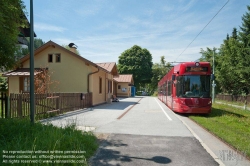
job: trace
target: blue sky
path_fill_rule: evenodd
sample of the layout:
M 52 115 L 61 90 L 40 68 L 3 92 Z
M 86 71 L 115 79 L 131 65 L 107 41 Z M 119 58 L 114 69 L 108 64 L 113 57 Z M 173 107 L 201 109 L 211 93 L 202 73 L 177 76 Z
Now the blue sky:
M 78 46 L 78 50 L 83 57 L 94 62 L 118 62 L 118 58 L 121 53 L 135 45 L 148 49 L 152 55 L 154 63 L 159 62 L 161 56 L 165 56 L 166 61 L 170 62 L 177 61 L 194 61 L 201 57 L 200 48 L 206 49 L 206 47 L 219 47 L 226 37 L 227 33 L 231 35 L 232 31 L 235 26 L 238 30 L 242 22 L 241 17 L 248 11 L 246 6 L 250 4 L 250 0 L 231 0 L 184 52 L 183 51 L 228 0 L 33 0 L 34 14 L 34 28 L 37 38 L 41 38 L 45 42 L 51 40 L 61 45 L 67 45 L 72 42 Z M 30 6 L 30 0 L 23 0 L 26 7 L 29 20 Z

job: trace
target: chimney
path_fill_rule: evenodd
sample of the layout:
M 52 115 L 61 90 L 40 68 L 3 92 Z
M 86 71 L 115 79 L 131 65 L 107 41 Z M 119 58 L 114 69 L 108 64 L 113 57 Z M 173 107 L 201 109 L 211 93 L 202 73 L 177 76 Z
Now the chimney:
M 73 43 L 71 43 L 67 46 L 69 46 L 70 51 L 75 52 L 73 53 L 77 54 L 77 50 L 76 52 L 77 46 Z

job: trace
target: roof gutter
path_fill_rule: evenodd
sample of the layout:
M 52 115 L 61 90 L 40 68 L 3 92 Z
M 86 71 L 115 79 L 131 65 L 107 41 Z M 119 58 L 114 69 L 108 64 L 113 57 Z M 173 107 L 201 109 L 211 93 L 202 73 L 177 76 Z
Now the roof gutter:
M 89 84 L 90 80 L 89 78 L 91 77 L 89 76 L 99 72 L 99 67 L 96 66 L 98 70 L 94 72 L 88 74 L 87 81 L 87 85 L 88 83 L 87 87 L 87 91 L 89 94 L 89 88 L 90 82 Z

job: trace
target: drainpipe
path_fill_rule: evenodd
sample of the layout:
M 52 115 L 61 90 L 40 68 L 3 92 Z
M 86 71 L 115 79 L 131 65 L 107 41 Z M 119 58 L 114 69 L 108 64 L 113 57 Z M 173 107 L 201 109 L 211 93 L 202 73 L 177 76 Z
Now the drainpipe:
M 87 91 L 89 94 L 89 86 L 90 78 L 89 80 L 90 76 L 91 75 L 99 72 L 99 68 L 97 67 L 98 70 L 94 72 L 88 74 L 87 81 L 87 85 L 88 83 L 87 87 Z
M 107 76 L 106 78 L 107 73 L 105 73 L 105 100 L 107 103 L 107 92 L 106 94 L 107 88 L 106 89 L 107 84 Z

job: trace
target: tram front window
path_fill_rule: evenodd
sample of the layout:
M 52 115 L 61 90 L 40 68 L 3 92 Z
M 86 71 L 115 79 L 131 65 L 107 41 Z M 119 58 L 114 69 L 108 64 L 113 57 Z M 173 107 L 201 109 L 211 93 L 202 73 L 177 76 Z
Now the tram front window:
M 191 98 L 197 97 L 202 98 L 209 98 L 210 96 L 210 76 L 204 75 L 192 75 L 190 76 L 178 76 L 177 79 L 177 86 L 176 88 L 178 97 Z

